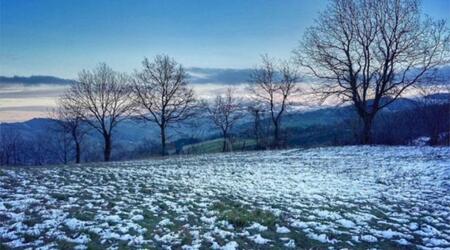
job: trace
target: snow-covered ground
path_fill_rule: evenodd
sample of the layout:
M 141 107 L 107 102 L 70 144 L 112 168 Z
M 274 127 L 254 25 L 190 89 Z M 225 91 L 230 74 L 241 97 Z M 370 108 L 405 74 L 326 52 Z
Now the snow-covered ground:
M 107 247 L 207 249 L 264 248 L 343 248 L 406 248 L 439 249 L 450 248 L 450 148 L 412 147 L 342 147 L 298 150 L 234 153 L 169 158 L 165 160 L 152 160 L 60 167 L 0 168 L 0 242 L 6 247 L 100 249 Z

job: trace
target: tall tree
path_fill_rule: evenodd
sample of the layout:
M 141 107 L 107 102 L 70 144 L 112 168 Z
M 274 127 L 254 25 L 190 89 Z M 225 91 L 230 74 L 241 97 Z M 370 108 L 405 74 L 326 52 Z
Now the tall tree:
M 75 155 L 75 163 L 80 163 L 81 159 L 81 149 L 82 143 L 84 136 L 88 133 L 88 129 L 85 125 L 84 119 L 83 110 L 74 103 L 70 103 L 71 99 L 64 95 L 58 100 L 58 107 L 54 111 L 54 117 L 56 118 L 59 132 L 61 132 L 64 136 L 68 134 L 73 142 Z
M 193 90 L 188 85 L 188 76 L 183 67 L 173 59 L 166 55 L 157 55 L 151 63 L 146 57 L 142 63 L 142 70 L 135 73 L 133 88 L 135 99 L 141 118 L 147 121 L 156 123 L 160 129 L 161 143 L 161 155 L 166 155 L 166 141 L 167 137 L 166 130 L 169 126 L 184 121 L 193 116 L 196 112 L 196 101 Z
M 449 62 L 449 33 L 444 21 L 434 21 L 428 18 L 423 20 L 420 10 L 419 0 L 381 0 L 377 1 L 357 0 L 332 0 L 326 10 L 321 13 L 314 26 L 310 27 L 306 32 L 299 48 L 295 52 L 299 63 L 319 78 L 325 80 L 321 92 L 326 98 L 332 95 L 337 96 L 343 101 L 351 101 L 364 124 L 362 132 L 361 142 L 368 145 L 371 141 L 372 123 L 377 113 L 382 109 L 396 100 L 411 86 L 419 82 L 430 81 L 438 66 Z
M 207 105 L 206 110 L 208 111 L 209 117 L 216 127 L 221 131 L 223 139 L 223 144 L 222 151 L 225 152 L 230 150 L 229 143 L 230 132 L 238 120 L 240 120 L 243 116 L 243 112 L 241 103 L 239 99 L 234 96 L 233 88 L 228 88 L 225 95 L 217 95 L 213 103 Z
M 279 63 L 275 63 L 274 60 L 265 55 L 262 58 L 262 64 L 250 75 L 250 84 L 249 88 L 257 102 L 262 103 L 268 111 L 274 128 L 273 135 L 273 140 L 272 147 L 280 147 L 281 145 L 280 135 L 281 123 L 282 118 L 289 104 L 289 100 L 298 90 L 296 84 L 299 78 L 297 73 L 287 62 Z
M 110 67 L 103 63 L 93 70 L 84 70 L 79 73 L 78 81 L 71 86 L 65 95 L 65 99 L 72 105 L 79 108 L 78 115 L 84 119 L 89 125 L 101 134 L 104 140 L 104 160 L 109 161 L 111 157 L 112 145 L 112 135 L 115 127 L 122 121 L 127 118 L 129 114 L 133 111 L 133 104 L 130 100 L 131 89 L 129 83 L 129 78 L 127 75 L 113 71 Z

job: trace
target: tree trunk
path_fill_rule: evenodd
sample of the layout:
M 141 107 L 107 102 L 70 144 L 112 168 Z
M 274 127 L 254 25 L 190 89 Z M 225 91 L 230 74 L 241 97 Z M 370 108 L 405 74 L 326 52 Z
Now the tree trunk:
M 260 133 L 260 122 L 259 111 L 255 111 L 255 118 L 254 125 L 256 145 L 257 149 L 258 149 L 262 148 L 261 144 Z
M 111 135 L 109 134 L 105 134 L 104 137 L 104 161 L 110 161 L 110 160 L 112 145 Z
M 373 116 L 371 115 L 367 115 L 362 118 L 364 125 L 363 123 L 363 128 L 361 142 L 364 145 L 368 145 L 372 143 L 372 132 Z
M 440 125 L 438 120 L 440 119 L 438 118 L 436 119 L 432 119 L 434 120 L 434 124 L 431 125 L 432 127 L 430 135 L 430 146 L 434 146 L 438 145 L 439 139 L 439 131 L 440 133 L 439 129 Z
M 227 150 L 227 137 L 228 137 L 225 131 L 223 134 L 223 145 L 222 152 L 226 152 Z
M 273 146 L 276 148 L 278 148 L 280 143 L 279 142 L 279 126 L 278 122 L 274 122 L 274 141 Z
M 68 155 L 67 151 L 66 144 L 64 147 L 64 165 L 67 165 L 68 161 L 68 158 L 67 153 Z
M 79 164 L 80 163 L 81 153 L 80 143 L 79 142 L 75 142 L 76 152 L 76 164 Z
M 160 127 L 161 131 L 161 155 L 164 156 L 166 155 L 166 134 L 165 127 L 163 126 Z

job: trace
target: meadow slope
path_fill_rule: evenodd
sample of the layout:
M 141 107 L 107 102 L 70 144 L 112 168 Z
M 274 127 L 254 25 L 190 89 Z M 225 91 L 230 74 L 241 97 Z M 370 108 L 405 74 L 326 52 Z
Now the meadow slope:
M 450 148 L 412 147 L 363 147 L 351 146 L 299 150 L 252 152 L 175 157 L 167 159 L 61 166 L 24 168 L 0 168 L 0 248 L 80 249 L 129 248 L 213 249 L 274 248 L 370 248 L 450 248 Z

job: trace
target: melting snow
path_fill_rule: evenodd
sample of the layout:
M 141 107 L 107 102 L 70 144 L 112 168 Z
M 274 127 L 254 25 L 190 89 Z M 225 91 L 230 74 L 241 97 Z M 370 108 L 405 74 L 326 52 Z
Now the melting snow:
M 263 238 L 260 234 L 258 234 L 256 235 L 247 237 L 252 240 L 257 244 L 265 244 L 271 241 L 271 240 Z
M 117 249 L 124 243 L 133 248 L 173 248 L 194 249 L 205 248 L 226 249 L 266 247 L 285 248 L 306 248 L 327 246 L 333 248 L 364 248 L 368 246 L 375 248 L 434 248 L 444 249 L 450 246 L 450 147 L 360 147 L 344 147 L 251 152 L 175 157 L 162 160 L 150 160 L 48 167 L 25 168 L 11 167 L 1 169 L 4 175 L 0 176 L 0 243 L 7 248 L 49 249 L 60 248 L 60 240 L 75 244 L 75 249 L 85 249 L 92 240 L 104 248 Z M 257 209 L 273 214 L 276 225 L 265 224 L 263 218 L 246 221 L 248 228 L 226 220 L 220 209 L 215 208 L 215 204 L 229 202 L 250 210 Z M 309 237 L 311 246 L 293 239 Z

